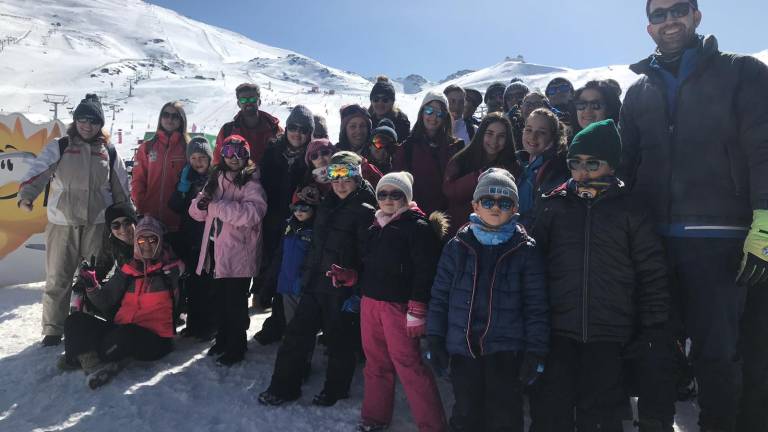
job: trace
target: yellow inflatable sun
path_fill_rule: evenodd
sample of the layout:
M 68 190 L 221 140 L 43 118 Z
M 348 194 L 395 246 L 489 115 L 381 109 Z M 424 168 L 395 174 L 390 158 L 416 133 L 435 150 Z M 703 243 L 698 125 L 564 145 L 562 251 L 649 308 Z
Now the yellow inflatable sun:
M 28 171 L 33 160 L 52 139 L 60 137 L 65 129 L 60 122 L 41 124 L 33 124 L 21 114 L 12 114 L 7 116 L 0 116 L 0 259 L 16 249 L 34 234 L 44 231 L 47 220 L 44 204 L 46 193 L 41 194 L 34 203 L 34 210 L 28 213 L 17 208 L 17 195 L 21 179 Z

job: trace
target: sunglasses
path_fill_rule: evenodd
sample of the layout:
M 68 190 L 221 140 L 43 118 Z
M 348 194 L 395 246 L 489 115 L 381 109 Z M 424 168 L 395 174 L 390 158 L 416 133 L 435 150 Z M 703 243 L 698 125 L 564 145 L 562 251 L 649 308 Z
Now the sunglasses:
M 519 92 L 517 93 L 513 93 L 507 94 L 506 99 L 507 100 L 520 100 L 526 96 L 528 94 L 523 92 Z
M 239 97 L 238 100 L 239 103 L 244 105 L 245 104 L 258 104 L 260 98 L 256 97 Z
M 118 221 L 114 221 L 110 223 L 110 228 L 115 231 L 120 230 L 121 228 L 125 229 L 129 227 L 134 225 L 134 222 L 130 221 L 131 220 L 127 220 L 122 222 Z
M 393 142 L 392 141 L 388 139 L 384 139 L 380 136 L 376 136 L 372 139 L 372 143 L 376 149 L 381 149 L 385 147 L 393 144 Z
M 157 244 L 159 240 L 157 237 L 153 236 L 149 236 L 147 237 L 138 237 L 136 241 L 138 245 L 143 245 L 147 243 L 151 245 Z
M 295 212 L 299 212 L 306 213 L 311 211 L 312 210 L 311 206 L 310 206 L 306 204 L 297 204 L 291 206 L 291 210 Z
M 224 145 L 221 150 L 221 154 L 224 158 L 228 158 L 245 159 L 249 157 L 249 152 L 247 148 L 239 141 L 232 141 L 229 143 Z
M 479 200 L 480 205 L 485 209 L 489 210 L 496 206 L 503 211 L 508 211 L 514 207 L 514 201 L 510 198 L 503 197 L 498 199 L 491 197 L 481 197 Z
M 329 181 L 338 180 L 355 177 L 360 175 L 360 168 L 358 165 L 344 164 L 333 164 L 328 166 L 327 170 L 327 174 Z
M 384 97 L 378 96 L 380 97 L 375 97 L 371 98 L 371 102 L 376 103 L 381 102 L 385 103 L 389 103 L 393 101 L 393 99 L 389 97 Z
M 376 197 L 378 201 L 384 201 L 388 199 L 394 201 L 399 201 L 405 199 L 405 194 L 401 191 L 397 190 L 387 191 L 382 190 L 382 191 L 377 192 Z
M 76 119 L 77 124 L 78 123 L 83 124 L 87 123 L 91 125 L 97 125 L 102 124 L 100 120 L 94 117 L 84 116 L 85 117 L 80 117 Z
M 307 127 L 302 126 L 295 124 L 291 124 L 286 127 L 287 132 L 298 132 L 302 134 L 306 135 L 310 133 L 310 129 Z
M 546 94 L 548 97 L 551 96 L 555 95 L 559 93 L 564 93 L 573 91 L 573 88 L 568 84 L 561 84 L 559 85 L 554 85 L 550 87 L 546 90 Z
M 423 110 L 423 113 L 428 116 L 436 115 L 438 119 L 440 119 L 444 118 L 447 114 L 447 113 L 443 111 L 439 111 L 434 108 L 430 106 L 426 106 Z
M 602 110 L 603 106 L 602 102 L 597 100 L 591 101 L 580 101 L 582 100 L 574 102 L 575 109 L 579 111 L 585 111 L 588 107 L 593 110 Z
M 162 113 L 161 111 L 161 118 L 165 119 L 176 120 L 181 120 L 181 116 L 179 113 L 173 112 L 175 113 L 167 112 L 163 111 Z
M 599 170 L 602 165 L 608 165 L 606 161 L 594 159 L 583 160 L 577 159 L 567 159 L 567 165 L 570 171 L 577 171 L 583 169 L 590 172 L 594 172 Z
M 692 5 L 688 2 L 682 2 L 674 5 L 669 8 L 657 8 L 648 15 L 649 21 L 651 24 L 656 25 L 661 24 L 667 21 L 669 14 L 674 18 L 681 18 L 687 16 L 690 12 Z
M 309 155 L 309 160 L 314 161 L 320 158 L 321 157 L 326 157 L 331 155 L 332 154 L 332 150 L 328 148 L 324 148 L 317 151 L 313 152 Z

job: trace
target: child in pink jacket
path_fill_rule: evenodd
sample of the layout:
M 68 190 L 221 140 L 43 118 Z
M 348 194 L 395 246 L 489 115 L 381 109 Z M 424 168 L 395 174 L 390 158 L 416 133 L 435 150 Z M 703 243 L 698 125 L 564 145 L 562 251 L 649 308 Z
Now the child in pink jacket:
M 231 135 L 225 139 L 221 149 L 221 160 L 214 168 L 206 185 L 197 197 L 190 204 L 189 213 L 192 218 L 206 223 L 196 273 L 200 275 L 203 269 L 213 274 L 219 325 L 214 345 L 208 351 L 209 356 L 218 356 L 217 363 L 226 366 L 230 366 L 243 360 L 246 349 L 246 331 L 249 326 L 248 303 L 250 279 L 258 275 L 261 259 L 262 233 L 261 224 L 267 208 L 265 193 L 259 181 L 259 170 L 250 159 L 250 146 L 245 139 L 237 135 Z

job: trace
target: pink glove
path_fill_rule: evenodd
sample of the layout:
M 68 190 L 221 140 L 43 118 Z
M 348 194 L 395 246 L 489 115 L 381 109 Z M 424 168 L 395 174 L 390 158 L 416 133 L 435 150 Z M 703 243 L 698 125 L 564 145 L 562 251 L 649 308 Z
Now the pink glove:
M 332 264 L 330 270 L 326 272 L 326 276 L 332 278 L 332 283 L 334 287 L 349 287 L 355 285 L 357 282 L 358 277 L 357 272 L 353 269 L 349 269 L 341 267 L 335 264 Z
M 426 331 L 427 304 L 411 300 L 408 304 L 408 307 L 406 317 L 406 331 L 408 336 L 412 338 L 418 338 L 424 336 Z

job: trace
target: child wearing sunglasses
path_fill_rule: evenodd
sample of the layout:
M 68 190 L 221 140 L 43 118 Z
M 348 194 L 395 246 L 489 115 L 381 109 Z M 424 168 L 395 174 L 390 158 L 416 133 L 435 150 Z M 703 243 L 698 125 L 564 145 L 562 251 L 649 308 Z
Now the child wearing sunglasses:
M 399 377 L 408 398 L 414 420 L 420 431 L 444 431 L 447 427 L 441 399 L 432 373 L 422 360 L 419 343 L 426 330 L 427 303 L 442 245 L 441 239 L 447 229 L 445 216 L 436 212 L 428 218 L 413 200 L 413 176 L 406 172 L 394 172 L 384 176 L 377 186 L 377 199 L 379 206 L 373 225 L 369 228 L 360 281 L 362 295 L 361 310 L 361 332 L 366 361 L 364 372 L 365 383 L 359 431 L 384 430 L 392 420 L 394 404 L 395 376 Z
M 213 275 L 213 285 L 216 292 L 215 308 L 218 314 L 218 328 L 214 345 L 208 351 L 208 356 L 218 356 L 217 363 L 228 367 L 243 360 L 246 349 L 246 331 L 249 326 L 248 299 L 251 278 L 258 275 L 261 261 L 262 223 L 267 207 L 265 193 L 260 183 L 258 169 L 251 159 L 249 143 L 240 135 L 232 135 L 225 139 L 221 148 L 221 161 L 213 169 L 206 185 L 189 206 L 189 214 L 194 220 L 205 223 L 196 272 L 199 276 L 205 271 Z
M 591 124 L 575 136 L 566 156 L 572 178 L 542 198 L 533 234 L 548 263 L 548 285 L 551 310 L 551 339 L 546 368 L 532 399 L 532 417 L 536 430 L 582 430 L 622 431 L 621 417 L 617 414 L 627 401 L 622 382 L 622 358 L 629 352 L 644 356 L 652 346 L 667 344 L 662 337 L 670 306 L 665 255 L 660 238 L 656 234 L 647 207 L 637 204 L 614 172 L 621 156 L 621 139 L 612 119 Z M 653 366 L 657 368 L 674 368 L 660 360 Z
M 503 430 L 523 432 L 523 386 L 532 384 L 543 370 L 544 360 L 548 350 L 549 324 L 545 266 L 536 243 L 518 222 L 518 192 L 513 175 L 501 168 L 490 168 L 480 175 L 472 199 L 473 212 L 470 216 L 470 223 L 461 228 L 443 249 L 432 288 L 427 319 L 427 332 L 433 366 L 441 374 L 449 368 L 455 399 L 450 425 L 452 430 L 492 431 Z
M 211 172 L 212 152 L 212 146 L 204 136 L 198 136 L 191 139 L 186 149 L 187 163 L 181 173 L 175 189 L 167 205 L 181 217 L 180 230 L 181 235 L 179 256 L 184 260 L 186 266 L 191 269 L 196 267 L 200 251 L 200 247 L 204 234 L 204 223 L 194 220 L 189 214 L 188 209 L 192 201 L 203 189 Z M 211 305 L 215 300 L 211 274 L 205 271 L 202 275 L 192 274 L 184 280 L 184 285 L 187 303 L 186 328 L 181 332 L 182 336 L 194 337 L 200 340 L 209 340 L 216 329 L 216 314 Z

